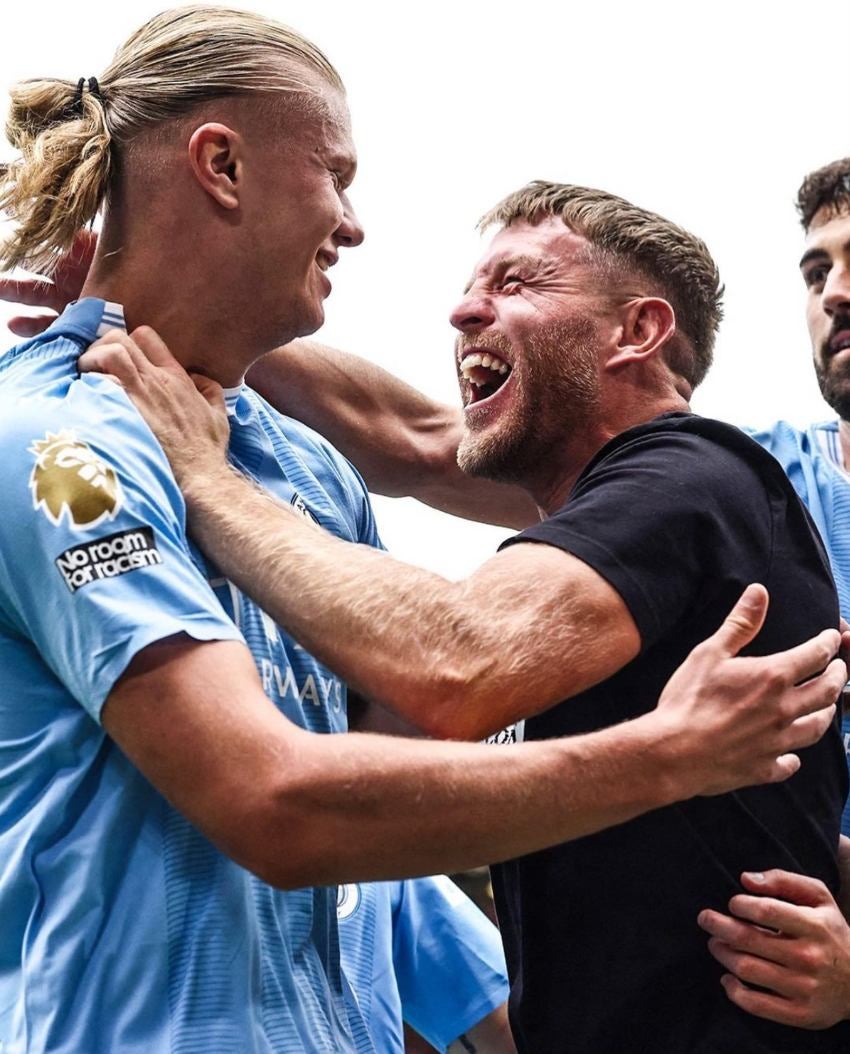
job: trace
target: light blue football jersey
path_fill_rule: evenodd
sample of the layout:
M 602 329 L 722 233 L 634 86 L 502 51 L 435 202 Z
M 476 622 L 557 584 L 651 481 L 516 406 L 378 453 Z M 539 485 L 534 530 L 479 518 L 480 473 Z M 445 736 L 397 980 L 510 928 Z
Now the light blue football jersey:
M 850 479 L 840 467 L 840 448 L 838 444 L 838 420 L 812 424 L 804 432 L 781 420 L 768 429 L 759 431 L 751 429 L 746 430 L 780 462 L 799 496 L 807 506 L 818 528 L 827 550 L 838 594 L 841 614 L 850 622 Z M 850 765 L 850 713 L 845 712 L 843 719 L 843 738 Z M 850 802 L 847 803 L 842 819 L 842 832 L 850 837 Z
M 5 1054 L 358 1054 L 374 1050 L 339 965 L 335 887 L 278 892 L 223 855 L 156 792 L 103 733 L 99 712 L 131 658 L 146 645 L 180 631 L 200 641 L 245 639 L 270 698 L 298 725 L 322 733 L 346 730 L 346 686 L 282 633 L 263 612 L 217 573 L 186 540 L 184 504 L 160 447 L 121 389 L 100 376 L 77 377 L 76 357 L 98 335 L 123 321 L 119 307 L 89 298 L 69 307 L 47 332 L 0 357 L 0 495 L 0 850 L 0 1050 Z M 365 488 L 348 463 L 312 431 L 279 415 L 244 387 L 229 394 L 232 462 L 278 496 L 341 537 L 375 545 L 377 538 Z
M 440 1052 L 508 999 L 509 989 L 504 954 L 498 930 L 449 877 L 438 876 L 404 881 L 352 884 L 340 886 L 338 908 L 343 967 L 352 985 L 379 1054 L 404 1054 L 403 1019 Z

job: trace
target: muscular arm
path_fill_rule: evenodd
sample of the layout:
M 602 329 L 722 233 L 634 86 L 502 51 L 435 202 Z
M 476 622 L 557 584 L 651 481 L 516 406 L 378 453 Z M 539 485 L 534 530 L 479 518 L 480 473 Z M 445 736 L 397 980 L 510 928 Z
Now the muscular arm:
M 621 596 L 596 572 L 566 552 L 540 544 L 517 545 L 493 558 L 460 584 L 400 562 L 385 553 L 340 541 L 274 501 L 238 474 L 226 469 L 210 479 L 196 473 L 186 489 L 190 526 L 201 545 L 221 570 L 312 653 L 362 693 L 395 710 L 432 735 L 477 740 L 521 718 L 528 717 L 608 677 L 637 655 L 641 639 Z
M 521 529 L 539 519 L 533 500 L 520 488 L 467 477 L 457 467 L 456 453 L 462 430 L 461 409 L 436 402 L 379 367 L 363 359 L 313 341 L 300 340 L 265 355 L 249 372 L 248 382 L 281 412 L 304 422 L 330 440 L 358 468 L 372 492 L 394 497 L 411 496 L 440 510 L 473 520 Z
M 637 627 L 620 595 L 595 570 L 562 550 L 538 544 L 517 545 L 497 556 L 460 584 L 394 560 L 388 554 L 338 540 L 274 501 L 225 464 L 223 450 L 229 432 L 218 387 L 204 378 L 195 379 L 219 408 L 206 404 L 161 340 L 149 329 L 140 329 L 132 338 L 121 332 L 83 355 L 84 366 L 116 374 L 164 445 L 186 496 L 188 512 L 199 540 L 222 569 L 309 650 L 365 695 L 388 705 L 433 734 L 474 739 L 604 680 L 636 656 L 640 643 Z
M 462 743 L 435 743 L 357 734 L 325 736 L 308 733 L 291 724 L 263 694 L 249 651 L 236 642 L 200 643 L 178 636 L 142 650 L 109 696 L 102 715 L 106 731 L 162 794 L 224 852 L 271 884 L 288 887 L 385 878 L 461 869 L 526 853 L 618 823 L 639 813 L 717 785 L 718 761 L 705 750 L 702 730 L 688 733 L 675 706 L 593 735 L 503 748 Z M 703 765 L 682 755 L 702 751 Z

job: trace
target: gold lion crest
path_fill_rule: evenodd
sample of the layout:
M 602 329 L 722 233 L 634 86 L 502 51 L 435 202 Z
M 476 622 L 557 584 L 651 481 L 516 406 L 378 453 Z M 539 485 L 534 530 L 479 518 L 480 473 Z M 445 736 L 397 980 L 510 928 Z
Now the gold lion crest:
M 88 444 L 78 439 L 74 432 L 64 430 L 54 435 L 48 432 L 43 440 L 36 441 L 27 449 L 37 458 L 29 482 L 35 509 L 42 509 L 53 525 L 59 525 L 66 510 L 69 526 L 80 528 L 93 527 L 104 520 L 113 518 L 121 506 L 122 498 L 120 484 L 112 467 L 92 451 Z

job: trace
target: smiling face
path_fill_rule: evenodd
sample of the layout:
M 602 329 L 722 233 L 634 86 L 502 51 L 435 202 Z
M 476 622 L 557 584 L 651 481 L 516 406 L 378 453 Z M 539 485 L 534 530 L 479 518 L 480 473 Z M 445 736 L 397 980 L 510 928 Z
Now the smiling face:
M 807 322 L 812 343 L 814 364 L 819 384 L 825 400 L 844 420 L 850 420 L 850 212 L 823 209 L 812 218 L 806 241 L 806 250 L 801 260 L 800 267 L 807 289 Z
M 256 309 L 276 320 L 278 344 L 316 331 L 324 321 L 324 301 L 332 289 L 327 271 L 337 262 L 340 248 L 358 246 L 364 234 L 346 193 L 356 171 L 356 155 L 352 139 L 348 110 L 342 93 L 329 85 L 321 85 L 321 100 L 302 114 L 288 119 L 282 135 L 260 134 L 250 147 L 255 175 L 245 207 L 245 221 L 251 233 L 247 248 L 251 256 L 252 298 L 260 299 Z
M 479 263 L 459 305 L 450 318 L 460 334 L 456 343 L 456 359 L 464 408 L 465 432 L 457 453 L 460 468 L 472 475 L 525 484 L 553 459 L 553 454 L 587 427 L 598 407 L 600 380 L 599 322 L 604 318 L 604 300 L 598 295 L 599 273 L 591 266 L 589 242 L 568 229 L 560 219 L 546 218 L 535 224 L 519 220 L 500 231 Z

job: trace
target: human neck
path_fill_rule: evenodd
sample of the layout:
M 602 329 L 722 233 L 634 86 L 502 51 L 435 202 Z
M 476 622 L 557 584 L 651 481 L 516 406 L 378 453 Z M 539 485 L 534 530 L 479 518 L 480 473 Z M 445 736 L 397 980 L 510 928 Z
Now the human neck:
M 550 470 L 538 478 L 525 481 L 525 488 L 534 500 L 543 516 L 551 516 L 565 504 L 578 478 L 595 455 L 612 439 L 631 428 L 648 422 L 665 413 L 690 411 L 689 405 L 682 395 L 672 392 L 645 403 L 622 406 L 613 405 L 606 414 L 604 410 L 586 427 L 577 429 L 575 435 L 566 442 L 557 456 L 547 460 Z
M 165 342 L 177 360 L 188 370 L 206 375 L 228 388 L 239 386 L 250 364 L 270 349 L 252 329 L 250 318 L 246 318 L 245 307 L 226 268 L 203 268 L 205 255 L 199 247 L 192 252 L 148 248 L 134 240 L 132 253 L 124 249 L 109 251 L 110 242 L 105 232 L 81 294 L 96 297 L 122 305 L 129 332 L 141 325 L 151 326 Z

